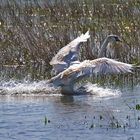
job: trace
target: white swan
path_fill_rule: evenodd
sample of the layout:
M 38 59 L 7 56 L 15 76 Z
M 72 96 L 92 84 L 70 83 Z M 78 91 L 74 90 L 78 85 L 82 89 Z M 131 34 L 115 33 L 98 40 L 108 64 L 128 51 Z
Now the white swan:
M 61 93 L 67 95 L 78 94 L 74 91 L 74 87 L 75 83 L 84 77 L 99 75 L 116 74 L 123 73 L 132 72 L 133 66 L 134 65 L 123 63 L 124 62 L 119 62 L 115 60 L 103 57 L 107 47 L 110 42 L 113 42 L 120 41 L 120 38 L 116 35 L 109 35 L 104 41 L 101 47 L 100 51 L 98 55 L 99 58 L 94 60 L 86 60 L 82 62 L 79 62 L 78 59 L 78 52 L 79 48 L 76 46 L 80 43 L 76 41 L 77 39 L 74 40 L 74 53 L 71 53 L 71 51 L 73 47 L 72 43 L 73 41 L 70 43 L 70 48 L 69 45 L 63 48 L 58 53 L 52 60 L 51 63 L 54 67 L 53 67 L 56 71 L 58 74 L 50 79 L 48 82 L 51 83 L 56 86 L 60 86 L 61 88 Z M 83 36 L 83 40 L 85 41 L 89 38 L 89 34 L 88 31 L 85 35 L 81 35 Z M 60 71 L 57 69 L 58 67 L 61 63 L 64 63 L 65 66 L 64 67 L 60 66 L 61 70 Z M 76 59 L 73 60 L 72 58 L 75 57 L 76 55 Z M 61 59 L 60 60 L 58 56 L 60 56 Z M 56 66 L 55 68 L 55 63 L 53 62 L 56 62 Z M 62 52 L 62 56 L 61 58 L 61 54 Z M 81 37 L 82 36 L 78 37 L 81 38 Z M 68 55 L 68 57 L 65 56 Z M 79 41 L 82 42 L 84 41 Z
M 68 95 L 77 94 L 74 90 L 74 87 L 75 83 L 85 77 L 93 76 L 98 75 L 116 74 L 123 73 L 132 72 L 133 66 L 134 65 L 123 63 L 124 62 L 119 62 L 115 60 L 107 58 L 97 58 L 99 59 L 91 60 L 86 60 L 78 64 L 74 64 L 72 65 L 68 68 L 62 72 L 57 75 L 58 76 L 53 77 L 48 81 L 56 86 L 61 86 L 61 90 L 62 94 Z

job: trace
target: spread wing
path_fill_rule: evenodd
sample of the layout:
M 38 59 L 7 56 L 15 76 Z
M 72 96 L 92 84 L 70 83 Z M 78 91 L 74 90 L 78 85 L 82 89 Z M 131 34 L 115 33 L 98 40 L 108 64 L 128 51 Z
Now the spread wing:
M 71 60 L 67 60 L 65 59 L 69 56 L 67 55 L 70 55 L 70 52 L 73 52 L 78 53 L 79 50 L 78 49 L 79 44 L 82 42 L 86 42 L 89 37 L 90 37 L 89 32 L 88 30 L 85 34 L 83 34 L 79 37 L 78 37 L 72 41 L 67 45 L 59 50 L 59 52 L 54 56 L 50 62 L 50 65 L 54 65 L 55 64 L 63 62 L 61 61 L 66 61 L 64 62 L 69 61 Z M 72 59 L 73 55 L 72 57 L 71 55 L 69 59 Z
M 52 83 L 57 86 L 66 85 L 70 85 L 68 84 L 74 83 L 79 80 L 85 77 L 93 76 L 98 75 L 116 74 L 123 73 L 132 72 L 133 66 L 134 65 L 128 64 L 111 59 L 107 58 L 98 58 L 100 59 L 90 60 L 86 60 L 82 62 L 76 63 L 72 65 L 68 68 L 62 72 L 55 76 L 51 78 L 51 79 L 47 82 Z
M 61 73 L 61 78 L 65 78 L 68 77 L 66 78 L 70 77 L 69 78 L 73 75 L 74 75 L 78 78 L 84 76 L 90 76 L 96 74 L 94 75 L 99 75 L 116 74 L 123 73 L 132 72 L 133 66 L 130 64 L 125 63 L 117 61 L 112 59 L 106 58 L 101 58 L 93 60 L 89 61 L 91 60 L 86 60 L 82 62 L 79 64 L 73 65 L 71 66 L 67 69 Z
M 51 65 L 53 66 L 53 70 L 57 72 L 55 73 L 59 73 L 70 66 L 71 62 L 78 61 L 79 59 L 78 55 L 79 51 L 79 46 L 81 42 L 86 42 L 89 37 L 90 37 L 89 32 L 88 30 L 85 34 L 83 34 L 72 41 L 67 45 L 59 50 L 59 52 L 54 56 L 50 62 L 50 66 Z M 61 65 L 62 63 L 63 67 L 61 69 Z M 56 67 L 59 66 L 59 68 Z M 65 68 L 64 66 L 65 63 Z

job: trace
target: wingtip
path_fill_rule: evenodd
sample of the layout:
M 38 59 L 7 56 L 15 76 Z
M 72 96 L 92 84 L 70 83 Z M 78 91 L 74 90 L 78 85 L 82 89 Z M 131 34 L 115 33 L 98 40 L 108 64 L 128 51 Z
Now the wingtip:
M 89 40 L 90 37 L 89 30 L 84 34 L 82 34 L 73 41 L 83 42 L 86 42 L 88 38 Z
M 89 34 L 90 30 L 89 28 L 85 34 Z
M 90 37 L 89 30 L 84 34 L 83 38 L 84 36 L 85 40 L 89 39 Z
M 90 33 L 89 35 L 90 30 L 88 28 L 88 30 L 85 34 L 85 36 L 89 36 L 90 38 Z
M 132 65 L 132 69 L 140 71 L 138 70 L 140 70 L 140 66 L 134 65 Z

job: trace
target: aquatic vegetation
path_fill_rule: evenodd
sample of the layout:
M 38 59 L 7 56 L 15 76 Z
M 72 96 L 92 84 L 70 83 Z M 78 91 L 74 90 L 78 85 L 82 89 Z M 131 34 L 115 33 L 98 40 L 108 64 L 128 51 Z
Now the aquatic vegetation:
M 45 115 L 44 123 L 46 126 L 49 122 L 50 124 L 50 121 Z
M 47 66 L 49 71 L 49 62 L 52 57 L 59 49 L 65 45 L 79 34 L 86 31 L 90 29 L 92 39 L 86 44 L 90 47 L 84 47 L 81 50 L 82 54 L 81 59 L 92 59 L 96 57 L 96 52 L 101 41 L 109 34 L 117 34 L 123 38 L 125 44 L 120 44 L 120 46 L 124 45 L 125 49 L 121 52 L 120 57 L 123 61 L 128 62 L 139 63 L 140 59 L 140 55 L 139 36 L 140 33 L 139 28 L 139 8 L 140 4 L 138 0 L 118 1 L 110 0 L 107 2 L 103 0 L 96 1 L 96 0 L 72 0 L 64 1 L 66 0 L 44 1 L 29 1 L 4 1 L 0 4 L 1 8 L 0 17 L 0 31 L 1 29 L 0 37 L 1 41 L 0 46 L 0 60 L 3 65 L 8 64 L 8 65 L 12 64 L 23 65 L 21 64 L 31 65 L 35 63 L 39 63 Z M 118 50 L 121 48 L 119 46 Z
M 140 104 L 136 104 L 136 110 L 140 110 Z

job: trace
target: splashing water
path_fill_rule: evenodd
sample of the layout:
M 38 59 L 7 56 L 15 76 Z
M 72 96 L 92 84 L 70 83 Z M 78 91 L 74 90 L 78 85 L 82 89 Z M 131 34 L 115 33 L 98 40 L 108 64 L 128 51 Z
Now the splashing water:
M 22 82 L 13 80 L 7 81 L 2 81 L 1 79 L 0 86 L 0 95 L 17 95 L 15 94 L 22 95 L 54 95 L 59 94 L 60 96 L 60 88 L 57 88 L 49 84 L 47 84 L 47 81 L 41 81 L 37 82 L 37 81 L 32 82 L 28 80 L 23 80 Z M 94 95 L 94 97 L 113 97 L 117 97 L 122 93 L 118 90 L 117 90 L 106 88 L 100 87 L 96 84 L 88 83 L 79 88 L 78 90 L 84 91 L 86 93 L 90 93 Z
M 81 87 L 84 88 L 85 92 L 93 94 L 95 98 L 96 97 L 97 99 L 97 97 L 102 98 L 100 97 L 104 98 L 117 97 L 119 97 L 121 95 L 121 91 L 118 89 L 113 89 L 106 87 L 100 87 L 99 85 L 90 83 L 89 81 L 88 83 L 87 83 L 83 86 Z
M 1 81 L 0 84 L 0 95 L 12 95 L 19 94 L 30 95 L 35 94 L 33 95 L 37 94 L 41 95 L 53 93 L 58 93 L 59 88 L 57 89 L 52 86 L 48 85 L 47 82 L 48 81 L 40 81 L 38 82 L 34 81 L 36 82 L 24 81 L 20 82 L 12 80 L 8 81 Z

